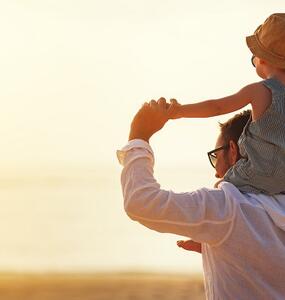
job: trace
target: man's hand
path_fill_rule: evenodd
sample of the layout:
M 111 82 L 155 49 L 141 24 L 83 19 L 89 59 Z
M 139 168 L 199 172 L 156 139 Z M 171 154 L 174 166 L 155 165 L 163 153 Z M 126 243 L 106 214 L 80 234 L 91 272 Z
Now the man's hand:
M 194 251 L 200 253 L 202 253 L 202 249 L 201 244 L 192 240 L 180 240 L 178 241 L 177 242 L 177 246 L 186 250 L 190 251 Z
M 129 136 L 129 140 L 136 139 L 142 139 L 148 142 L 150 138 L 153 134 L 161 129 L 169 119 L 169 110 L 171 105 L 166 102 L 165 98 L 160 98 L 158 101 L 152 100 L 148 103 L 145 103 L 135 116 L 132 122 Z

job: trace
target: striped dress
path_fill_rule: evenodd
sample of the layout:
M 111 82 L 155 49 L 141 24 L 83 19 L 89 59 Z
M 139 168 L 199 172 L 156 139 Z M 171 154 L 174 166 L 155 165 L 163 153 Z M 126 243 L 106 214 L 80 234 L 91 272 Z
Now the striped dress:
M 232 167 L 228 171 L 225 175 L 224 180 L 230 182 L 236 186 L 240 191 L 248 193 L 263 193 L 271 195 L 281 193 L 285 193 L 285 86 L 275 78 L 270 78 L 261 82 L 272 91 L 272 102 L 270 106 L 262 116 L 261 118 L 255 121 L 249 120 L 244 129 L 239 139 L 238 144 L 242 158 Z

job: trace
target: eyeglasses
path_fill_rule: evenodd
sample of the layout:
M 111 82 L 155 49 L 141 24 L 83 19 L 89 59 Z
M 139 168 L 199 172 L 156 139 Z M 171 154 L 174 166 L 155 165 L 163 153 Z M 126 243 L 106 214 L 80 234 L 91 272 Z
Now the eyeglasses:
M 252 62 L 253 67 L 256 67 L 255 62 L 254 64 L 254 60 L 256 56 L 254 54 L 251 59 L 251 64 Z
M 227 149 L 228 147 L 229 149 L 229 145 L 225 145 L 223 146 L 222 146 L 213 150 L 208 152 L 207 154 L 210 162 L 213 167 L 215 168 L 216 166 L 217 159 L 216 152 Z

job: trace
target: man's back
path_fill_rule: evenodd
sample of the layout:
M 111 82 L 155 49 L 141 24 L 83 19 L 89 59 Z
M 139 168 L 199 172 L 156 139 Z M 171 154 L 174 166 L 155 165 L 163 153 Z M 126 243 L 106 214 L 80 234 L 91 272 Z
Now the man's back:
M 257 195 L 253 194 L 241 194 L 233 185 L 224 183 L 221 186 L 227 200 L 233 203 L 234 216 L 229 229 L 225 237 L 219 244 L 212 246 L 205 243 L 202 244 L 202 251 L 205 276 L 207 299 L 284 299 L 285 293 L 285 195 L 280 195 L 273 197 L 266 196 L 262 194 Z

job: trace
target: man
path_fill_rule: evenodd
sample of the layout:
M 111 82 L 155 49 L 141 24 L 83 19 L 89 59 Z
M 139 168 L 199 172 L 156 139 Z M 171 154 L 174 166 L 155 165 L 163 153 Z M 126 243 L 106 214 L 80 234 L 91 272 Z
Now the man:
M 124 167 L 121 178 L 125 209 L 130 218 L 153 230 L 177 234 L 191 238 L 194 242 L 187 248 L 187 241 L 184 248 L 193 250 L 201 243 L 205 281 L 205 286 L 207 299 L 284 299 L 285 287 L 285 195 L 268 196 L 261 194 L 242 194 L 232 183 L 221 182 L 217 188 L 211 189 L 202 188 L 188 193 L 177 193 L 160 189 L 160 185 L 156 181 L 153 176 L 154 155 L 149 143 L 150 137 L 164 126 L 168 119 L 169 105 L 163 97 L 157 101 L 153 100 L 142 107 L 133 120 L 129 136 L 129 142 L 118 154 L 119 160 Z M 230 167 L 235 164 L 240 157 L 237 144 L 237 140 L 245 123 L 241 122 L 238 127 L 236 121 L 230 120 L 227 125 L 221 126 L 221 133 L 217 140 L 216 149 L 208 155 L 216 169 L 216 177 L 222 178 Z M 239 129 L 239 134 L 234 138 L 233 129 L 236 125 Z

